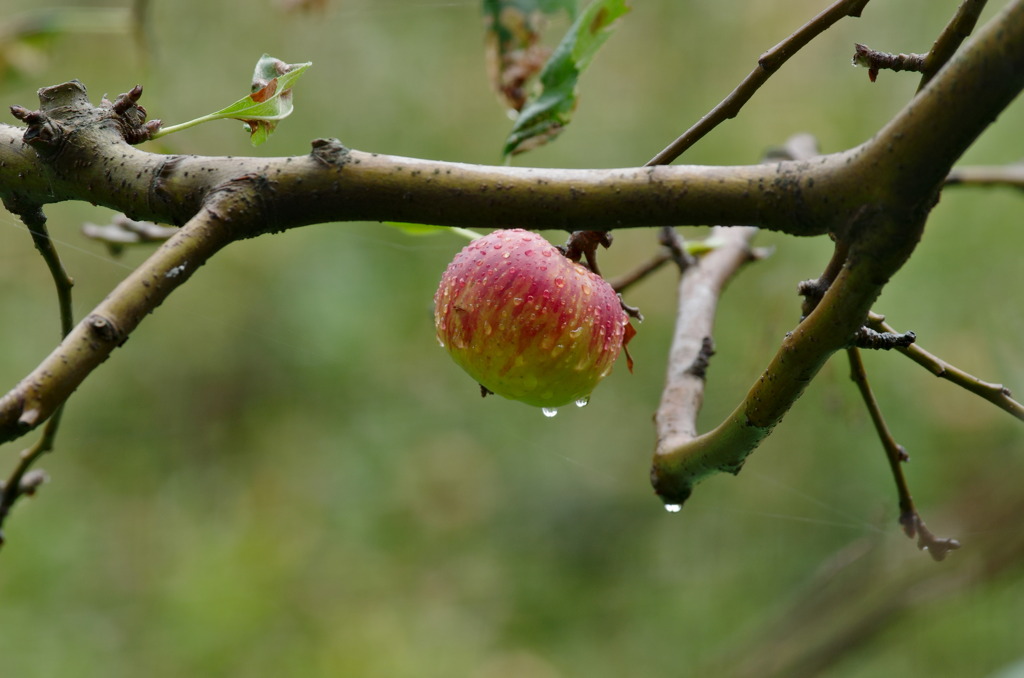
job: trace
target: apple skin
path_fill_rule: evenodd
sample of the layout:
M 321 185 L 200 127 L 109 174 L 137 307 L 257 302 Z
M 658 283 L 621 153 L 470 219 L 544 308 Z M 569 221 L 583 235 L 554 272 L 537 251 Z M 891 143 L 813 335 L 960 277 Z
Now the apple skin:
M 632 331 L 617 294 L 606 281 L 581 264 L 572 262 L 540 235 L 522 229 L 498 230 L 471 242 L 449 263 L 434 298 L 436 335 L 440 344 L 447 349 L 454 361 L 488 391 L 538 407 L 555 408 L 587 397 L 609 372 Z

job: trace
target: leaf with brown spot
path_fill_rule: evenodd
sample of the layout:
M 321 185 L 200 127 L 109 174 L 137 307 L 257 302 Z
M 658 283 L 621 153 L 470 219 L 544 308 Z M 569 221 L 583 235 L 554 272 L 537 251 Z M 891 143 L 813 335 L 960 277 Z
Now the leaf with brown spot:
M 607 38 L 615 21 L 629 10 L 624 0 L 595 0 L 579 15 L 545 65 L 539 77 L 540 89 L 529 97 L 506 140 L 503 152 L 505 156 L 521 153 L 546 143 L 556 137 L 570 121 L 577 104 L 577 86 L 578 78 Z
M 154 139 L 210 120 L 231 119 L 242 121 L 250 135 L 250 140 L 254 147 L 264 143 L 278 123 L 293 112 L 292 85 L 312 63 L 289 64 L 265 54 L 258 61 L 254 72 L 250 94 L 221 110 L 185 123 L 162 128 L 149 138 Z
M 547 23 L 548 18 L 564 10 L 573 19 L 576 14 L 576 0 L 483 0 L 483 10 L 485 26 L 485 50 L 488 75 L 492 85 L 502 101 L 512 110 L 520 111 L 526 102 L 528 85 L 541 70 L 551 53 L 551 49 L 540 43 L 541 35 Z

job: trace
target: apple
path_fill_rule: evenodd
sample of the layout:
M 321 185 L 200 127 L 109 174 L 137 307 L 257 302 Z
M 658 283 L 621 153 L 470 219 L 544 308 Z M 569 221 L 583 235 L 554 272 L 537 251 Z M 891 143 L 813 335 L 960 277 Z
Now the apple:
M 615 290 L 605 280 L 583 265 L 572 261 L 540 235 L 521 229 L 499 230 L 474 240 L 457 254 L 444 273 L 434 298 L 436 336 L 455 361 L 488 392 L 550 410 L 574 402 L 584 403 L 598 383 L 608 375 L 625 344 L 634 333 Z

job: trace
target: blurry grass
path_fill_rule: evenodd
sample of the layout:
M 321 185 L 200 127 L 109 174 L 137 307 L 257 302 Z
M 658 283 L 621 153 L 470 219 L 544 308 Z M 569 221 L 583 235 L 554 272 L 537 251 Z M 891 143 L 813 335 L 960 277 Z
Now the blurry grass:
M 840 361 L 830 364 L 739 476 L 708 480 L 679 516 L 664 513 L 646 483 L 653 425 L 675 304 L 673 273 L 664 271 L 629 294 L 648 316 L 633 344 L 637 373 L 616 369 L 584 410 L 567 409 L 550 421 L 531 408 L 479 394 L 432 339 L 431 298 L 441 271 L 462 242 L 445 236 L 414 238 L 371 224 L 331 224 L 235 245 L 219 255 L 161 308 L 71 399 L 57 451 L 43 462 L 54 480 L 12 516 L 0 562 L 0 651 L 6 674 L 28 676 L 569 676 L 674 675 L 743 650 L 743 643 L 774 623 L 826 558 L 855 539 L 873 543 L 878 587 L 907 559 L 928 559 L 897 532 L 895 498 L 879 446 Z M 3 90 L 7 103 L 34 104 L 34 88 L 78 76 L 96 99 L 142 82 L 150 115 L 180 121 L 238 98 L 259 53 L 315 62 L 296 94 L 297 111 L 259 153 L 303 154 L 314 136 L 335 136 L 362 150 L 494 163 L 510 123 L 486 87 L 477 2 L 435 3 L 336 0 L 322 17 L 281 17 L 240 3 L 198 3 L 154 4 L 154 49 L 148 68 L 133 63 L 128 39 L 114 56 L 80 35 L 58 40 L 46 73 Z M 582 81 L 580 110 L 563 138 L 517 163 L 585 167 L 641 164 L 711 107 L 748 72 L 761 52 L 820 9 L 821 3 L 651 2 L 636 5 Z M 923 345 L 987 378 L 1024 391 L 1024 360 L 1020 356 L 1020 198 L 1007 192 L 958 189 L 944 195 L 918 251 L 878 303 L 895 326 L 916 331 Z M 847 64 L 854 39 L 895 51 L 925 50 L 956 3 L 878 4 L 801 53 L 743 112 L 691 151 L 685 162 L 748 163 L 793 132 L 812 130 L 828 152 L 863 141 L 917 86 L 910 76 L 883 74 L 875 85 Z M 910 449 L 909 482 L 931 528 L 956 535 L 955 517 L 941 510 L 965 486 L 981 489 L 978 511 L 995 513 L 1009 501 L 1004 479 L 1024 471 L 1020 425 L 895 355 L 869 356 L 870 376 L 897 437 Z M 910 611 L 830 675 L 938 675 L 946 665 L 983 676 L 1019 656 L 1019 566 L 1015 575 L 978 584 Z M 777 253 L 734 280 L 723 303 L 704 421 L 708 426 L 733 408 L 797 318 L 796 281 L 819 274 L 830 244 L 761 234 Z M 43 266 L 11 216 L 0 217 L 0 304 L 5 320 L 0 375 L 12 385 L 52 347 L 57 315 Z M 59 205 L 47 211 L 74 277 L 77 314 L 85 314 L 145 253 L 137 250 L 116 263 L 75 234 L 78 222 L 103 218 L 86 205 Z M 245 134 L 223 122 L 167 140 L 175 152 L 251 153 Z M 1023 130 L 1019 104 L 1007 112 L 970 154 L 976 162 L 1002 162 Z M 603 261 L 609 275 L 624 270 L 651 251 L 653 232 L 621 232 Z

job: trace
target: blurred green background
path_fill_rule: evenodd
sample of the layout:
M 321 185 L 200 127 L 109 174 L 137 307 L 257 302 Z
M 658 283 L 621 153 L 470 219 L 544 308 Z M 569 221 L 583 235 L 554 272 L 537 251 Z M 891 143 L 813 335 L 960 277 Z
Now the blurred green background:
M 899 532 L 893 482 L 842 355 L 832 361 L 740 474 L 707 480 L 679 514 L 665 513 L 646 478 L 675 303 L 673 271 L 663 270 L 628 295 L 647 315 L 633 344 L 635 375 L 619 366 L 586 407 L 550 419 L 520 403 L 488 398 L 439 349 L 432 334 L 432 293 L 445 265 L 463 243 L 453 236 L 414 238 L 373 223 L 323 225 L 237 244 L 218 256 L 160 308 L 71 399 L 56 450 L 40 464 L 52 477 L 37 497 L 16 505 L 0 557 L 0 674 L 25 677 L 232 676 L 535 677 L 657 675 L 1024 676 L 1023 428 L 1020 422 L 893 354 L 868 355 L 869 375 L 895 435 L 912 455 L 906 471 L 923 517 L 937 534 L 959 537 L 964 548 L 938 565 Z M 494 164 L 511 123 L 490 90 L 484 70 L 480 9 L 477 0 L 329 0 L 321 13 L 286 13 L 271 1 L 150 0 L 144 49 L 127 32 L 73 32 L 56 37 L 0 82 L 4 103 L 34 107 L 36 88 L 78 77 L 96 102 L 143 82 L 149 115 L 173 124 L 221 107 L 243 95 L 259 54 L 315 63 L 296 89 L 296 113 L 255 152 L 235 122 L 214 123 L 160 141 L 159 151 L 215 154 L 303 155 L 314 137 L 336 136 L 358 150 Z M 556 143 L 517 159 L 517 164 L 601 168 L 640 165 L 724 97 L 752 69 L 758 55 L 823 8 L 825 0 L 638 0 L 582 79 L 576 120 Z M 1024 393 L 1022 196 L 1009 190 L 956 189 L 945 192 L 918 251 L 876 305 L 899 330 L 914 329 L 922 346 L 977 375 Z M 689 163 L 748 164 L 795 132 L 813 132 L 827 153 L 865 140 L 914 93 L 916 76 L 883 72 L 875 84 L 849 64 L 854 41 L 894 52 L 924 52 L 959 3 L 955 0 L 870 3 L 861 19 L 846 19 L 795 57 L 746 108 L 684 156 Z M 703 423 L 710 427 L 734 407 L 798 319 L 797 281 L 819 275 L 831 250 L 829 242 L 762 233 L 756 242 L 776 253 L 741 273 L 723 299 Z M 0 376 L 9 389 L 50 351 L 58 334 L 56 303 L 46 271 L 18 220 L 0 214 Z M 116 259 L 78 234 L 81 222 L 109 219 L 109 211 L 79 203 L 49 207 L 52 232 L 73 277 L 79 318 L 147 255 L 143 248 Z M 970 151 L 965 163 L 998 164 L 1021 159 L 1024 113 L 1019 100 Z M 601 264 L 607 275 L 623 273 L 656 249 L 654 231 L 620 232 Z M 0 20 L 51 3 L 5 0 Z M 26 441 L 0 449 L 4 476 Z M 119 3 L 63 2 L 60 6 L 113 7 Z

